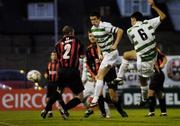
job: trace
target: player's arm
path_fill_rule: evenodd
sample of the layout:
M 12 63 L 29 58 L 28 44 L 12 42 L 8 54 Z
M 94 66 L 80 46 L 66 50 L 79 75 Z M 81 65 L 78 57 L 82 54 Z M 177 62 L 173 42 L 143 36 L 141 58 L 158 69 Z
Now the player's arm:
M 160 21 L 162 22 L 166 17 L 166 14 L 162 11 L 155 5 L 154 0 L 148 0 L 148 4 L 152 7 L 151 8 L 155 10 L 160 17 Z
M 162 63 L 160 64 L 160 68 L 164 68 L 164 67 L 167 62 L 167 58 L 165 54 L 161 52 L 161 50 L 157 47 L 156 49 L 159 54 L 159 56 L 160 54 L 163 59 Z
M 86 83 L 87 79 L 87 69 L 86 64 L 87 60 L 86 57 L 84 57 L 83 62 L 82 76 L 81 78 L 83 83 Z
M 163 57 L 163 60 L 161 64 L 160 63 L 160 68 L 164 68 L 164 67 L 167 62 L 167 58 L 165 54 L 161 52 L 159 48 L 157 48 L 158 53 Z
M 119 28 L 117 28 L 116 37 L 116 39 L 114 43 L 111 48 L 113 50 L 117 49 L 118 45 L 122 38 L 123 34 L 123 29 Z
M 160 66 L 160 68 L 164 68 L 164 67 L 167 62 L 167 58 L 164 54 L 163 59 L 163 61 Z
M 100 48 L 97 42 L 96 42 L 98 54 L 99 59 L 102 60 L 103 60 L 103 56 Z

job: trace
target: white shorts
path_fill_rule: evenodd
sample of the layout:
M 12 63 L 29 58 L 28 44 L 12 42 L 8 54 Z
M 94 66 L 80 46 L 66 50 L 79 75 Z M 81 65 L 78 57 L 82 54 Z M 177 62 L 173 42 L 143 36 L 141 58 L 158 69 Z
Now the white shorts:
M 83 97 L 92 96 L 93 96 L 95 88 L 95 82 L 93 81 L 88 81 L 84 84 L 84 88 L 85 88 L 83 92 Z
M 100 69 L 102 69 L 108 66 L 109 65 L 112 67 L 116 65 L 119 65 L 121 63 L 121 59 L 119 55 L 118 50 L 114 50 L 114 51 L 107 53 L 109 52 L 107 52 L 103 54 L 104 57 L 100 65 Z
M 156 58 L 155 58 L 151 61 L 145 62 L 141 62 L 140 58 L 137 58 L 137 64 L 138 74 L 143 77 L 151 77 L 155 71 L 154 68 L 154 66 L 156 62 Z

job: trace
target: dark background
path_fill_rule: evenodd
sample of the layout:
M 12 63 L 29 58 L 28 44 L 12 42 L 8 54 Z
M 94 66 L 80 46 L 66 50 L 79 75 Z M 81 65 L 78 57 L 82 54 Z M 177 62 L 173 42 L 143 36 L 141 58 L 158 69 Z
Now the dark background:
M 32 69 L 36 69 L 42 72 L 44 71 L 46 66 L 49 59 L 49 55 L 55 44 L 54 39 L 54 21 L 31 21 L 27 19 L 27 4 L 33 2 L 51 2 L 54 0 L 0 0 L 0 69 L 24 69 L 26 72 Z M 85 46 L 87 42 L 87 32 L 90 27 L 88 16 L 89 12 L 96 9 L 103 11 L 102 19 L 110 22 L 114 25 L 122 28 L 126 31 L 127 28 L 130 27 L 130 21 L 128 17 L 122 17 L 119 11 L 115 0 L 58 0 L 58 13 L 59 35 L 59 39 L 61 36 L 61 30 L 64 25 L 70 25 L 74 27 L 76 32 L 77 37 L 81 40 Z M 167 0 L 157 0 L 156 2 L 157 6 L 163 10 L 168 16 L 166 21 L 161 24 L 156 33 L 157 37 L 157 41 L 161 44 L 163 51 L 168 55 L 180 55 L 180 32 L 175 30 L 167 8 Z M 124 51 L 131 49 L 131 45 L 125 33 L 123 38 L 119 45 L 119 50 L 121 56 Z M 152 11 L 152 16 L 156 16 L 156 12 Z M 145 18 L 151 18 L 150 16 Z

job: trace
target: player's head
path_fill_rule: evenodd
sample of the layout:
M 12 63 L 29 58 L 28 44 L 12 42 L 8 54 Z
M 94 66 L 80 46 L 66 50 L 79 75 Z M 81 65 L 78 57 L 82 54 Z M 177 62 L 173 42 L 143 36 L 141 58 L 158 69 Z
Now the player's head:
M 54 51 L 53 52 L 52 50 L 51 55 L 50 57 L 52 61 L 58 60 L 57 59 L 57 53 Z
M 64 36 L 68 36 L 69 35 L 74 36 L 74 29 L 70 26 L 67 25 L 63 27 L 62 31 Z
M 132 14 L 131 17 L 131 24 L 132 26 L 136 24 L 137 21 L 143 21 L 144 18 L 141 12 L 136 12 Z
M 93 26 L 98 27 L 101 20 L 101 16 L 100 15 L 97 11 L 92 11 L 94 12 L 91 12 L 89 16 L 91 23 Z
M 96 43 L 96 39 L 90 30 L 88 33 L 88 36 L 90 43 Z

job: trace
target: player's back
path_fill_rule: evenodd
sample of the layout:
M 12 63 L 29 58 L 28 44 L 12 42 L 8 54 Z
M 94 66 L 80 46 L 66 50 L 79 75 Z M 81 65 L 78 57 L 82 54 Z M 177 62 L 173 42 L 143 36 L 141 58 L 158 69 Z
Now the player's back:
M 127 33 L 134 46 L 134 48 L 136 51 L 138 56 L 139 56 L 144 60 L 148 60 L 153 59 L 156 55 L 155 46 L 156 48 L 155 36 L 154 32 L 155 32 L 154 28 L 148 23 L 148 20 L 146 20 L 142 22 L 138 22 L 132 27 L 127 30 Z
M 63 68 L 78 68 L 79 66 L 79 58 L 82 53 L 83 55 L 83 51 L 82 46 L 80 43 L 75 37 L 71 36 L 65 36 L 67 37 L 63 37 L 63 39 L 62 39 L 57 43 L 56 48 L 57 53 L 60 64 L 60 67 Z

